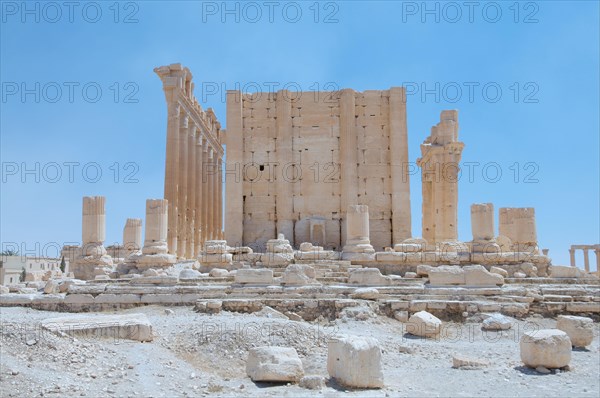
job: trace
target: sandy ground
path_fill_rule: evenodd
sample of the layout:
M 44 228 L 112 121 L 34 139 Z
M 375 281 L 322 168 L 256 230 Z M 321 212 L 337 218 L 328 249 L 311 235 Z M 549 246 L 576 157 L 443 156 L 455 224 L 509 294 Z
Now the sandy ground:
M 551 319 L 532 318 L 518 322 L 511 331 L 482 333 L 477 318 L 464 324 L 446 323 L 444 334 L 437 340 L 414 338 L 404 334 L 403 324 L 392 319 L 371 314 L 365 321 L 347 317 L 332 322 L 297 322 L 253 315 L 222 312 L 218 315 L 197 314 L 189 307 L 173 307 L 170 315 L 163 307 L 151 306 L 121 312 L 145 313 L 152 323 L 155 336 L 154 342 L 144 343 L 122 340 L 106 340 L 60 337 L 40 329 L 39 321 L 64 314 L 21 308 L 1 308 L 0 397 L 67 396 L 112 397 L 253 396 L 293 397 L 312 396 L 394 397 L 403 396 L 443 396 L 462 397 L 483 396 L 600 397 L 600 353 L 598 327 L 593 344 L 586 350 L 573 350 L 570 371 L 558 371 L 545 375 L 523 367 L 519 358 L 519 338 L 526 331 L 536 328 L 553 328 L 556 322 Z M 295 347 L 303 362 L 305 374 L 326 376 L 327 336 L 338 333 L 374 336 L 381 343 L 385 388 L 378 390 L 347 390 L 330 382 L 320 391 L 306 390 L 295 385 L 254 383 L 246 376 L 245 364 L 248 348 L 265 345 L 281 345 Z M 489 360 L 490 366 L 475 370 L 452 369 L 452 356 L 456 353 Z

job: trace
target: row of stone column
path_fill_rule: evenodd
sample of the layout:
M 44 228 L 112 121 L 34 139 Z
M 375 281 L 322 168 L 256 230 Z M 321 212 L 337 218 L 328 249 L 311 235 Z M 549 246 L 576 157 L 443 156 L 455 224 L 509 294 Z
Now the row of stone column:
M 191 74 L 187 68 L 183 68 L 178 64 L 154 69 L 161 78 L 167 101 L 168 114 L 164 197 L 169 202 L 168 215 L 168 235 L 167 239 L 169 252 L 181 258 L 194 258 L 201 252 L 204 240 L 222 239 L 222 162 L 223 150 L 219 140 L 220 126 L 211 110 L 203 112 L 192 93 Z
M 600 271 L 600 245 L 572 245 L 569 250 L 570 256 L 570 264 L 572 267 L 576 267 L 575 253 L 577 249 L 583 251 L 584 264 L 584 268 L 586 272 L 590 272 L 589 255 L 588 250 L 594 250 L 596 257 L 596 271 Z

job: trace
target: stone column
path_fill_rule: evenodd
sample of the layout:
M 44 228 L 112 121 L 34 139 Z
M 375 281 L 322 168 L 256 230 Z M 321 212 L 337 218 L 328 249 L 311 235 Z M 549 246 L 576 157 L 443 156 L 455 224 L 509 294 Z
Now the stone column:
M 124 227 L 123 234 L 123 244 L 125 252 L 127 256 L 131 254 L 139 251 L 142 247 L 142 220 L 140 219 L 128 218 Z
M 195 166 L 195 190 L 196 192 L 194 196 L 195 207 L 194 216 L 194 235 L 195 253 L 196 257 L 199 256 L 203 246 L 202 237 L 203 230 L 202 219 L 203 186 L 202 179 L 203 146 L 202 133 L 200 129 L 199 134 L 195 142 L 196 147 Z
M 163 254 L 168 252 L 167 244 L 168 228 L 168 201 L 164 199 L 148 199 L 146 202 L 146 215 L 145 240 L 143 250 L 143 254 Z
M 491 241 L 494 237 L 494 211 L 492 203 L 487 203 L 483 204 L 471 204 L 471 221 L 473 241 Z
M 178 198 L 177 243 L 177 257 L 185 257 L 187 241 L 186 233 L 187 223 L 186 217 L 187 203 L 187 187 L 188 145 L 187 138 L 189 126 L 189 116 L 186 114 L 181 120 L 180 132 L 179 159 L 178 186 Z
M 226 201 L 225 224 L 225 239 L 231 244 L 237 246 L 241 246 L 246 242 L 243 242 L 243 180 L 242 176 L 244 139 L 243 134 L 242 105 L 242 94 L 238 91 L 227 91 L 226 117 L 227 129 L 225 137 L 227 151 L 226 160 Z
M 345 210 L 354 205 L 358 205 L 358 196 L 357 145 L 355 109 L 355 92 L 351 89 L 345 89 L 341 91 L 341 96 L 339 101 L 340 111 L 340 124 L 339 128 L 340 136 L 340 145 L 341 183 L 341 208 Z M 342 241 L 347 241 L 348 237 L 346 235 L 347 227 L 342 226 Z M 347 215 L 343 217 L 343 224 L 347 224 Z
M 135 260 L 135 264 L 138 270 L 141 271 L 151 268 L 164 268 L 173 265 L 176 261 L 176 256 L 169 254 L 167 241 L 168 233 L 168 201 L 165 199 L 147 199 L 146 204 L 145 237 L 144 246 L 142 250 L 142 255 Z
M 223 194 L 222 163 L 222 159 L 219 157 L 217 161 L 218 175 L 217 173 L 218 178 L 217 183 L 217 191 L 218 195 L 217 200 L 218 215 L 217 218 L 217 239 L 223 239 Z
M 347 207 L 346 230 L 346 241 L 343 250 L 344 252 L 365 253 L 374 253 L 374 250 L 370 243 L 369 217 L 368 206 L 364 205 L 352 205 Z
M 83 209 L 82 214 L 83 218 L 82 225 L 82 242 L 84 247 L 90 245 L 90 249 L 95 252 L 95 247 L 103 247 L 103 243 L 105 239 L 105 225 L 106 221 L 105 210 L 105 197 L 101 196 L 97 196 L 93 197 L 83 197 Z M 88 253 L 86 248 L 84 255 Z
M 206 164 L 208 166 L 205 175 L 207 179 L 207 208 L 207 218 L 206 222 L 207 226 L 206 240 L 214 240 L 214 207 L 213 209 L 214 202 L 214 198 L 215 178 L 213 165 L 214 159 L 214 154 L 213 150 L 209 145 L 208 152 L 208 160 Z
M 423 196 L 422 212 L 423 216 L 423 237 L 431 244 L 458 240 L 457 221 L 458 181 L 459 164 L 464 144 L 458 141 L 458 111 L 447 110 L 441 112 L 440 121 L 437 125 L 432 127 L 430 135 L 421 146 L 422 157 L 417 160 L 417 164 L 422 168 Z
M 293 184 L 285 178 L 283 170 L 293 160 L 292 139 L 292 106 L 290 94 L 288 90 L 279 90 L 276 95 L 276 127 L 277 135 L 275 156 L 278 164 L 275 169 L 276 211 L 276 230 L 277 234 L 283 233 L 288 239 L 293 247 L 294 243 Z
M 167 141 L 165 172 L 165 187 L 164 198 L 170 201 L 169 212 L 168 245 L 172 253 L 176 253 L 177 247 L 177 221 L 178 217 L 177 210 L 177 188 L 179 169 L 179 135 L 181 111 L 179 104 L 168 103 Z
M 589 259 L 589 255 L 588 250 L 586 247 L 584 250 L 583 248 L 584 262 L 584 267 L 585 271 L 589 273 L 590 272 Z
M 212 240 L 219 240 L 219 229 L 218 231 L 219 222 L 218 218 L 219 214 L 219 206 L 218 201 L 219 193 L 220 172 L 218 169 L 218 154 L 213 148 L 212 169 L 212 191 L 211 189 L 212 197 L 211 203 L 212 219 Z
M 202 237 L 201 239 L 204 246 L 205 241 L 209 239 L 209 200 L 210 196 L 209 194 L 210 188 L 208 171 L 209 167 L 210 158 L 209 157 L 209 146 L 206 140 L 203 143 L 203 158 L 202 181 L 203 188 L 202 195 Z
M 411 216 L 410 193 L 408 146 L 406 109 L 406 97 L 405 88 L 401 87 L 394 87 L 389 90 L 389 141 L 391 158 L 390 161 L 390 169 L 392 196 L 392 243 L 399 243 L 406 239 L 411 238 Z
M 107 253 L 103 243 L 105 239 L 105 197 L 98 196 L 92 197 L 84 197 L 82 209 L 82 247 L 78 251 L 76 259 L 72 265 L 71 269 L 77 279 L 93 279 L 96 274 L 106 274 L 110 272 L 109 268 L 102 267 L 113 267 L 112 258 Z
M 599 276 L 600 276 L 600 249 L 595 249 L 596 261 L 596 271 Z
M 513 251 L 527 252 L 537 254 L 539 250 L 537 248 L 537 237 L 535 221 L 535 213 L 534 208 L 499 208 L 499 234 L 507 237 L 512 241 Z
M 575 267 L 576 267 L 576 262 L 575 251 L 576 250 L 571 247 L 569 250 L 570 256 L 570 266 Z
M 192 123 L 190 123 L 187 146 L 188 144 L 187 181 L 187 192 L 186 229 L 187 243 L 186 247 L 185 258 L 190 259 L 195 258 L 195 235 L 194 231 L 196 227 L 195 224 L 195 215 L 196 179 L 196 146 L 195 142 L 196 138 L 196 126 Z

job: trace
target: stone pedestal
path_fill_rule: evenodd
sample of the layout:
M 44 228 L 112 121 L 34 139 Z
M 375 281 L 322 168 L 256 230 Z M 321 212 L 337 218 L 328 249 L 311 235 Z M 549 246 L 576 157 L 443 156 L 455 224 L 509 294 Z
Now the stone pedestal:
M 82 246 L 78 251 L 75 261 L 71 265 L 71 270 L 76 278 L 85 280 L 94 279 L 95 275 L 102 274 L 107 274 L 111 272 L 113 264 L 112 258 L 108 255 L 103 243 L 105 239 L 105 197 L 99 196 L 83 198 L 82 221 Z

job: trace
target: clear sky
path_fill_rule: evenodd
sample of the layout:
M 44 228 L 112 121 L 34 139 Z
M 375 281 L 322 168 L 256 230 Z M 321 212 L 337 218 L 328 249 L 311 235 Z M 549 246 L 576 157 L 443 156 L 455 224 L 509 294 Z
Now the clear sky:
M 540 247 L 549 249 L 555 264 L 568 264 L 568 245 L 599 243 L 599 69 L 599 5 L 598 1 L 462 2 L 239 2 L 147 1 L 125 2 L 19 2 L 1 1 L 0 45 L 2 190 L 1 195 L 1 238 L 4 248 L 10 241 L 22 246 L 21 253 L 57 255 L 55 247 L 81 240 L 81 197 L 89 194 L 107 196 L 107 244 L 120 241 L 126 217 L 144 218 L 145 199 L 163 196 L 166 125 L 166 105 L 160 80 L 152 71 L 157 66 L 179 62 L 193 70 L 197 96 L 204 108 L 212 107 L 225 128 L 224 89 L 296 87 L 306 91 L 327 88 L 382 89 L 404 85 L 410 92 L 408 99 L 409 158 L 414 161 L 419 155 L 419 146 L 444 109 L 459 109 L 460 139 L 465 142 L 463 172 L 459 185 L 459 239 L 471 240 L 470 203 L 493 202 L 498 207 L 535 207 Z M 421 205 L 420 176 L 411 178 L 413 235 L 421 235 Z

